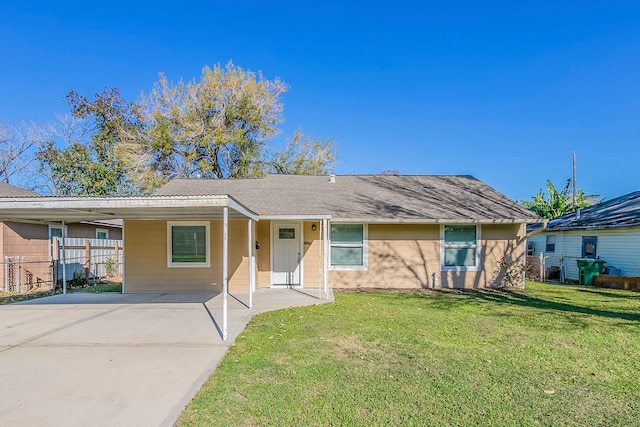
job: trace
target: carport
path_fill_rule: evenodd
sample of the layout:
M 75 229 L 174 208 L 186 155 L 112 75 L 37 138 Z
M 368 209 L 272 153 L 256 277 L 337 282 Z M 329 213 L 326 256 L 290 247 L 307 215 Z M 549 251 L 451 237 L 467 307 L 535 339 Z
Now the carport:
M 213 195 L 211 196 L 158 196 L 136 197 L 36 197 L 0 198 L 0 220 L 48 224 L 53 223 L 69 223 L 92 220 L 119 219 L 162 220 L 201 219 L 205 220 L 222 219 L 222 306 L 223 314 L 222 337 L 226 342 L 228 319 L 227 308 L 228 304 L 229 234 L 229 219 L 248 219 L 247 247 L 249 272 L 248 295 L 248 309 L 253 307 L 253 296 L 256 286 L 255 249 L 254 239 L 255 231 L 255 224 L 259 216 L 228 195 Z M 63 293 L 66 293 L 66 283 L 65 270 L 63 267 Z M 125 275 L 123 275 L 123 294 L 126 288 Z M 126 229 L 122 231 L 125 239 Z

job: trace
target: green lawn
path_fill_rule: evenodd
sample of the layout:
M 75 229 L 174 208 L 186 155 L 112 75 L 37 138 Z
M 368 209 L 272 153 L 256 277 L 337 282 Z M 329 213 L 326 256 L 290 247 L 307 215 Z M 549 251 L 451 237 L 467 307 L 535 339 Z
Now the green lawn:
M 370 426 L 386 425 L 445 426 L 640 426 L 640 293 L 581 287 L 528 283 L 525 292 L 336 293 L 336 303 L 267 313 L 254 318 L 207 383 L 181 415 L 177 425 Z

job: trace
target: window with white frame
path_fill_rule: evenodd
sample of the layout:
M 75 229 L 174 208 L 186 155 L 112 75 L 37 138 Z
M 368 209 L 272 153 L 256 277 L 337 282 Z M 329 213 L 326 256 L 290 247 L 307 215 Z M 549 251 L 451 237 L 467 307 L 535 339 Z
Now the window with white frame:
M 441 229 L 441 249 L 442 266 L 444 270 L 477 270 L 479 266 L 479 227 L 475 225 L 444 225 Z
M 96 229 L 96 239 L 98 239 L 105 240 L 109 238 L 109 231 L 106 229 Z
M 169 267 L 210 267 L 210 253 L 209 222 L 205 221 L 171 221 L 167 223 L 167 255 Z
M 366 269 L 367 265 L 367 254 L 366 249 L 367 235 L 367 227 L 363 224 L 336 224 L 332 223 L 330 226 L 330 263 L 332 269 L 337 270 L 359 270 Z
M 62 238 L 63 236 L 63 231 L 62 227 L 60 227 L 49 225 L 49 239 L 51 239 L 54 237 Z

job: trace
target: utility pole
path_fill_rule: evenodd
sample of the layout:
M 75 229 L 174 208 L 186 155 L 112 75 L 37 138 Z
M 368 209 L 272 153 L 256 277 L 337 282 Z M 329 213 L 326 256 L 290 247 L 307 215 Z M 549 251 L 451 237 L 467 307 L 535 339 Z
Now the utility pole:
M 576 200 L 576 194 L 577 190 L 576 181 L 576 157 L 575 152 L 572 152 L 572 204 L 574 204 L 575 206 Z

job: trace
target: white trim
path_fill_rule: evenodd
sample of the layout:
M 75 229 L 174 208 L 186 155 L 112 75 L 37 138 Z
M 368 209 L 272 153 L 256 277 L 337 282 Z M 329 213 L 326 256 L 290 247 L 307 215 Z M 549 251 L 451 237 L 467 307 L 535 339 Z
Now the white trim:
M 310 221 L 326 219 L 331 219 L 331 215 L 260 215 L 259 220 L 283 221 Z
M 440 256 L 440 265 L 441 271 L 445 271 L 466 272 L 464 271 L 476 272 L 481 271 L 481 262 L 482 258 L 481 253 L 481 224 L 457 223 L 440 224 L 440 238 L 439 242 Z M 457 226 L 455 225 L 464 226 L 475 225 L 476 229 L 476 247 L 475 266 L 445 266 L 444 263 L 445 253 L 444 230 L 446 226 Z
M 210 266 L 211 253 L 210 236 L 210 221 L 167 221 L 167 268 L 209 268 Z M 205 244 L 206 254 L 206 262 L 190 263 L 181 263 L 172 261 L 172 226 L 205 226 L 205 236 L 206 240 Z
M 329 251 L 328 230 L 329 219 L 322 219 L 322 242 L 323 246 L 322 250 L 323 262 L 323 287 L 325 299 L 328 299 L 328 288 L 329 280 L 328 273 L 329 269 L 328 265 L 329 261 L 328 255 Z
M 300 257 L 299 270 L 299 285 L 294 285 L 293 288 L 304 288 L 304 223 L 301 221 L 271 221 L 270 256 L 270 286 L 282 286 L 278 284 L 274 284 L 274 274 L 273 270 L 274 266 L 275 240 L 275 231 L 277 227 L 298 226 L 298 234 L 297 238 L 298 240 Z
M 327 233 L 329 240 L 328 265 L 330 271 L 368 271 L 368 223 L 339 222 L 333 221 L 327 225 Z M 352 224 L 353 225 L 362 225 L 363 229 L 363 240 L 362 245 L 348 244 L 335 244 L 339 246 L 362 247 L 363 251 L 363 256 L 362 265 L 345 265 L 335 266 L 331 264 L 331 250 L 332 246 L 331 239 L 331 223 L 342 225 Z
M 109 238 L 109 230 L 107 229 L 100 228 L 96 228 L 95 231 L 96 232 L 95 237 L 97 239 L 101 239 L 98 237 L 98 233 L 102 232 L 106 234 L 105 240 L 108 240 Z

